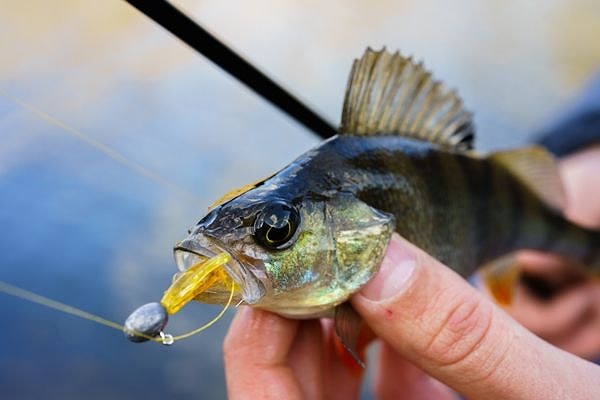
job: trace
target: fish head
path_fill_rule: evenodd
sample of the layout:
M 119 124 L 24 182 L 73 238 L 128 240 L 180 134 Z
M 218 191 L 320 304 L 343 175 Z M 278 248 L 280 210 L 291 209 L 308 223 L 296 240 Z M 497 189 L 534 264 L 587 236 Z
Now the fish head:
M 247 304 L 272 311 L 285 316 L 303 318 L 325 315 L 334 307 L 347 299 L 371 278 L 377 270 L 395 225 L 393 216 L 374 209 L 350 194 L 336 192 L 331 195 L 317 195 L 309 193 L 292 197 L 280 191 L 255 188 L 214 208 L 193 227 L 189 236 L 175 246 L 175 258 L 179 269 L 183 270 L 221 252 L 227 252 L 231 259 L 225 266 L 226 272 L 239 289 L 237 296 Z M 229 295 L 229 288 L 217 284 L 196 298 L 200 302 L 225 303 Z

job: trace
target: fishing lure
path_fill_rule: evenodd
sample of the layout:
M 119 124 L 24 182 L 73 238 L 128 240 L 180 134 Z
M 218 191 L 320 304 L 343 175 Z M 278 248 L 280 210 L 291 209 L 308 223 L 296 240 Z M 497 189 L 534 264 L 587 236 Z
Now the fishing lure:
M 361 320 L 346 300 L 375 274 L 394 230 L 466 278 L 483 265 L 521 248 L 555 252 L 576 261 L 596 275 L 600 273 L 600 233 L 571 223 L 563 217 L 564 197 L 553 157 L 541 147 L 534 146 L 484 155 L 473 152 L 474 130 L 470 113 L 464 109 L 461 99 L 413 60 L 391 52 L 367 50 L 352 67 L 345 96 L 339 134 L 306 153 L 269 178 L 227 194 L 193 227 L 189 236 L 175 246 L 175 257 L 180 273 L 161 301 L 138 308 L 125 323 L 126 335 L 135 342 L 161 335 L 169 317 L 191 300 L 215 304 L 240 302 L 293 318 L 333 317 L 341 341 L 360 364 L 356 346 Z M 513 262 L 497 262 L 484 270 L 487 283 L 498 302 L 509 303 L 516 275 Z

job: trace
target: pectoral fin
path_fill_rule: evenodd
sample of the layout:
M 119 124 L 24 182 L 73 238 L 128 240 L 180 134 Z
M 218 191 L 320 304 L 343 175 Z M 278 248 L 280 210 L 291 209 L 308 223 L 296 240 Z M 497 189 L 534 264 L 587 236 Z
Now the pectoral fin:
M 497 303 L 503 306 L 509 306 L 512 302 L 514 292 L 519 276 L 519 267 L 515 256 L 511 254 L 497 259 L 485 265 L 482 269 L 482 276 L 487 287 L 493 297 Z
M 365 344 L 360 344 L 360 338 L 362 323 L 362 319 L 349 302 L 345 302 L 335 308 L 334 325 L 336 334 L 347 354 L 351 356 L 352 360 L 350 362 L 354 361 L 357 365 L 363 369 L 366 368 L 364 351 Z

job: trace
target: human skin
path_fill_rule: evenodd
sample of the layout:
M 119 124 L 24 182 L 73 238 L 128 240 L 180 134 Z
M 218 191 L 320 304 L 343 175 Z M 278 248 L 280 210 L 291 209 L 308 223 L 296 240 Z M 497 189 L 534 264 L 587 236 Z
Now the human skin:
M 598 360 L 600 356 L 600 286 L 597 279 L 590 278 L 580 273 L 580 279 L 572 279 L 579 271 L 565 259 L 550 254 L 528 251 L 518 253 L 517 258 L 521 271 L 552 281 L 565 281 L 569 278 L 574 281 L 548 299 L 541 299 L 535 296 L 522 285 L 518 285 L 513 303 L 509 311 L 514 318 L 540 337 L 561 348 L 585 358 Z M 600 228 L 600 143 L 562 159 L 560 163 L 560 170 L 567 198 L 566 216 L 574 222 L 592 228 Z
M 457 392 L 468 398 L 503 399 L 590 399 L 600 393 L 600 367 L 546 342 L 518 323 L 480 291 L 476 290 L 450 269 L 399 236 L 394 234 L 378 274 L 352 299 L 352 303 L 378 339 L 379 345 L 373 390 L 378 399 L 456 399 Z M 264 311 L 242 307 L 232 324 L 224 344 L 225 364 L 228 392 L 230 399 L 261 398 L 319 398 L 344 399 L 357 398 L 362 376 L 339 357 L 330 322 L 289 320 Z M 552 298 L 548 304 L 527 297 L 523 286 L 517 292 L 515 307 L 529 307 L 531 315 L 515 312 L 515 316 L 539 332 L 546 330 L 588 332 L 596 326 L 595 318 L 576 318 L 577 324 L 569 319 L 570 289 L 580 293 L 581 287 L 574 286 Z M 568 268 L 563 261 L 544 254 L 525 252 L 519 255 L 519 262 L 543 275 Z M 569 197 L 567 215 L 574 220 L 584 216 L 576 196 L 579 186 L 569 183 L 565 186 Z M 583 162 L 598 172 L 595 158 L 588 154 L 567 168 L 568 158 L 560 165 L 565 178 L 569 181 Z M 583 291 L 583 307 L 575 310 L 577 314 L 600 309 L 596 300 L 587 300 L 590 293 Z M 598 350 L 591 341 L 577 353 L 585 355 Z M 593 179 L 584 173 L 580 182 L 589 188 Z M 600 215 L 586 209 L 585 219 Z M 592 149 L 600 161 L 600 146 Z M 551 323 L 544 322 L 544 318 L 554 318 Z M 570 344 L 558 342 L 568 348 Z M 562 321 L 555 319 L 565 315 Z

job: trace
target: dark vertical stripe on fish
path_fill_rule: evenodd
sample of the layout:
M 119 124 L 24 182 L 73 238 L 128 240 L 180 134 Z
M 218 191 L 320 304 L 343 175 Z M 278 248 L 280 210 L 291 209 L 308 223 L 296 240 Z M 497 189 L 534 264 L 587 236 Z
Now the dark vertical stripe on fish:
M 525 228 L 525 230 L 522 234 L 521 238 L 524 244 L 532 248 L 540 249 L 545 240 L 546 232 L 548 230 L 543 228 L 542 213 L 544 212 L 541 201 L 529 190 L 524 187 L 521 191 L 521 199 L 523 206 L 522 224 Z
M 492 188 L 492 193 L 488 201 L 488 208 L 487 213 L 489 226 L 488 229 L 493 237 L 488 245 L 488 250 L 484 257 L 486 262 L 500 256 L 503 252 L 503 243 L 506 233 L 507 221 L 510 222 L 511 204 L 510 189 L 508 189 L 508 177 L 504 169 L 494 163 L 490 163 L 490 174 L 489 183 Z
M 428 204 L 444 204 L 444 198 L 447 198 L 447 191 L 448 193 L 447 183 L 440 173 L 441 169 L 443 167 L 442 152 L 432 151 L 424 161 L 421 167 L 427 171 L 427 178 L 425 179 L 425 183 L 427 190 L 427 197 L 431 203 Z M 441 218 L 439 210 L 433 210 L 432 219 L 433 231 L 446 233 L 442 228 L 444 222 Z M 436 241 L 443 241 L 448 238 L 443 235 L 436 237 Z
M 546 225 L 544 240 L 541 244 L 541 249 L 551 251 L 555 249 L 559 241 L 563 235 L 566 230 L 569 223 L 564 217 L 553 210 L 544 210 Z
M 412 186 L 415 205 L 419 209 L 420 219 L 419 218 L 420 226 L 412 226 L 411 231 L 414 238 L 419 241 L 418 245 L 428 252 L 432 253 L 436 249 L 435 242 L 437 221 L 432 220 L 428 217 L 433 210 L 429 207 L 436 198 L 431 196 L 436 193 L 436 189 L 440 186 L 435 184 L 440 180 L 436 170 L 432 169 L 429 161 L 431 156 L 437 152 L 428 151 L 424 154 L 404 158 L 402 162 L 402 168 Z
M 482 236 L 481 240 L 482 248 L 479 257 L 481 261 L 487 249 L 495 247 L 497 239 L 496 238 L 497 232 L 492 231 L 494 228 L 491 223 L 491 213 L 498 212 L 491 207 L 491 201 L 495 193 L 493 182 L 493 167 L 490 162 L 481 160 L 478 164 L 481 166 L 481 186 L 482 190 L 481 195 L 482 196 L 481 201 L 482 212 L 481 216 L 482 220 L 477 222 L 482 224 Z
M 472 202 L 472 210 L 473 230 L 472 234 L 476 260 L 478 263 L 482 262 L 488 250 L 488 246 L 490 241 L 489 217 L 488 212 L 490 196 L 494 194 L 490 183 L 491 177 L 490 163 L 483 160 L 481 160 L 460 156 L 455 158 L 462 169 L 468 189 L 468 195 Z
M 521 197 L 520 193 L 522 189 L 517 181 L 510 176 L 508 176 L 507 183 L 507 189 L 508 189 L 511 201 L 510 207 L 511 213 L 510 221 L 507 221 L 510 227 L 505 241 L 504 250 L 509 251 L 516 248 L 522 234 L 522 213 L 521 209 L 522 205 Z
M 439 248 L 443 251 L 446 263 L 463 276 L 469 276 L 475 267 L 474 247 L 471 235 L 473 230 L 472 207 L 473 202 L 468 193 L 469 189 L 462 166 L 458 163 L 456 155 L 441 152 L 437 152 L 429 163 L 433 171 L 436 171 L 437 179 L 440 183 L 437 188 L 435 216 L 438 222 L 436 232 L 443 232 L 443 235 L 436 239 Z M 456 248 L 461 246 L 466 249 L 461 255 L 456 252 Z

